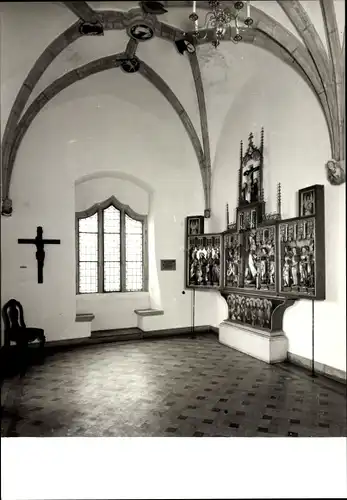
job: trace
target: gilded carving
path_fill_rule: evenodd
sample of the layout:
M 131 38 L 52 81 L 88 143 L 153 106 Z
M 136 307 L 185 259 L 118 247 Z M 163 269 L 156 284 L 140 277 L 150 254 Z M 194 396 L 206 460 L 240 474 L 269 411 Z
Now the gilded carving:
M 257 259 L 256 234 L 256 230 L 252 230 L 246 235 L 246 240 L 245 249 L 246 257 L 244 261 L 244 287 L 256 287 L 259 280 L 257 265 Z
M 205 235 L 196 237 L 190 236 L 188 238 L 188 253 L 187 286 L 202 287 L 211 287 L 216 288 L 220 287 L 220 267 L 221 245 L 221 239 L 220 235 Z
M 280 224 L 281 267 L 281 286 L 280 288 L 282 292 L 298 292 L 315 296 L 315 217 L 311 218 L 301 219 Z
M 234 233 L 225 234 L 224 241 L 225 269 L 225 286 L 234 287 L 239 287 L 241 282 L 242 266 L 240 237 L 239 233 L 234 232 Z
M 256 232 L 256 255 L 258 279 L 258 289 L 275 290 L 276 284 L 276 226 L 271 226 L 267 227 L 258 228 Z
M 242 205 L 259 202 L 262 188 L 261 170 L 263 158 L 263 130 L 262 132 L 261 145 L 260 149 L 255 147 L 253 141 L 253 134 L 251 133 L 249 137 L 247 150 L 245 154 L 241 159 L 240 180 L 240 194 L 239 192 L 240 205 Z
M 266 298 L 235 294 L 229 294 L 226 298 L 228 306 L 228 321 L 234 321 L 250 325 L 256 327 L 271 329 L 271 318 L 274 307 L 272 300 Z
M 230 321 L 240 321 L 252 325 L 266 328 L 270 321 L 266 311 L 271 309 L 264 299 L 274 301 L 282 295 L 282 300 L 290 301 L 301 298 L 325 300 L 325 273 L 324 186 L 319 184 L 304 187 L 297 192 L 298 209 L 296 218 L 283 220 L 281 214 L 281 184 L 277 183 L 277 212 L 266 213 L 263 184 L 263 161 L 264 131 L 261 130 L 260 148 L 255 148 L 253 142 L 253 134 L 250 135 L 247 151 L 243 155 L 243 144 L 241 140 L 240 157 L 238 205 L 236 209 L 236 222 L 229 223 L 229 204 L 226 205 L 226 231 L 219 235 L 221 239 L 217 240 L 217 234 L 202 235 L 203 228 L 198 229 L 200 216 L 188 218 L 187 235 L 188 240 L 187 286 L 202 288 L 219 288 L 225 297 L 231 295 Z M 278 310 L 274 315 L 277 330 L 281 328 L 282 314 Z M 244 298 L 235 300 L 239 293 L 245 293 Z M 223 278 L 219 276 L 222 268 Z

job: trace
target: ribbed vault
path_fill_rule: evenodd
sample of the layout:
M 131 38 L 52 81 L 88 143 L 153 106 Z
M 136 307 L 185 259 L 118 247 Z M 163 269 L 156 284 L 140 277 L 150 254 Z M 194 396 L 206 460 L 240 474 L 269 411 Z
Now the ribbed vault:
M 330 138 L 332 159 L 339 165 L 344 164 L 344 118 L 343 114 L 344 102 L 343 88 L 344 76 L 344 42 L 341 50 L 333 2 L 329 0 L 321 0 L 321 7 L 326 26 L 328 45 L 328 53 L 307 14 L 300 3 L 295 0 L 277 0 L 302 38 L 302 42 L 274 19 L 258 9 L 252 8 L 253 26 L 247 33 L 243 41 L 266 49 L 294 68 L 307 83 L 315 94 L 322 108 L 328 127 Z M 46 103 L 69 85 L 94 73 L 118 66 L 121 54 L 105 57 L 73 70 L 54 81 L 37 97 L 23 114 L 24 109 L 33 90 L 45 70 L 62 51 L 81 36 L 79 29 L 80 21 L 77 21 L 60 35 L 45 49 L 32 68 L 19 91 L 11 110 L 6 126 L 2 143 L 2 182 L 3 188 L 2 215 L 12 215 L 12 202 L 10 198 L 10 185 L 17 152 L 24 135 L 35 117 Z M 202 145 L 188 115 L 174 93 L 161 77 L 141 60 L 139 72 L 165 96 L 180 118 L 193 145 L 200 168 L 205 198 L 205 217 L 210 215 L 211 165 L 209 146 L 208 125 L 203 87 L 197 55 L 190 55 L 190 64 L 194 79 L 199 107 L 202 136 Z M 162 22 L 151 15 L 145 15 L 138 8 L 125 12 L 92 10 L 86 2 L 66 2 L 67 7 L 82 20 L 102 23 L 105 30 L 122 30 L 135 20 L 145 19 L 150 21 L 154 27 L 155 35 L 172 43 L 183 36 L 183 31 Z M 124 54 L 134 56 L 137 43 L 131 40 Z M 197 2 L 199 8 L 208 8 L 207 2 Z M 232 29 L 226 35 L 225 40 L 230 41 L 233 36 Z M 171 8 L 182 2 L 164 2 Z M 210 43 L 209 36 L 201 43 Z

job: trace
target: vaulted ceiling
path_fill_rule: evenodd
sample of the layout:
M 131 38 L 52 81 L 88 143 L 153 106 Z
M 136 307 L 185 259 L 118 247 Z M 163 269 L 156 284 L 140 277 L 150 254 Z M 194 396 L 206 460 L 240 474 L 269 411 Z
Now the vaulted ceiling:
M 211 174 L 210 144 L 203 81 L 197 52 L 187 53 L 194 82 L 200 117 L 200 132 L 193 124 L 187 112 L 172 89 L 155 70 L 137 56 L 139 40 L 134 33 L 138 25 L 146 26 L 151 34 L 170 43 L 182 39 L 191 26 L 188 18 L 192 7 L 192 1 L 161 1 L 167 12 L 157 16 L 143 12 L 138 2 L 62 2 L 76 17 L 76 22 L 57 37 L 44 51 L 37 60 L 20 89 L 10 112 L 2 139 L 2 215 L 12 214 L 12 202 L 10 196 L 11 177 L 20 143 L 33 120 L 44 106 L 61 91 L 74 83 L 91 75 L 111 68 L 120 67 L 126 72 L 137 71 L 155 87 L 167 100 L 183 124 L 193 146 L 199 163 L 205 199 L 205 217 L 210 216 Z M 316 28 L 300 2 L 296 0 L 277 0 L 283 15 L 283 24 L 258 8 L 262 2 L 253 1 L 251 14 L 255 24 L 243 35 L 243 42 L 266 49 L 287 63 L 305 80 L 317 97 L 326 119 L 330 137 L 332 159 L 339 167 L 344 165 L 344 38 L 341 46 L 334 2 L 327 0 L 319 0 L 325 28 L 325 38 Z M 124 30 L 125 36 L 124 50 L 118 54 L 94 59 L 62 75 L 47 86 L 30 103 L 30 98 L 40 79 L 55 58 L 64 51 L 68 50 L 72 43 L 88 35 L 81 34 L 82 22 L 99 23 L 103 30 Z M 208 2 L 198 1 L 197 6 L 198 15 L 208 10 Z M 233 29 L 228 29 L 225 35 L 225 41 L 230 42 L 234 35 Z M 211 42 L 212 32 L 208 32 L 206 39 L 198 42 L 202 44 Z M 234 4 L 226 1 L 223 5 Z

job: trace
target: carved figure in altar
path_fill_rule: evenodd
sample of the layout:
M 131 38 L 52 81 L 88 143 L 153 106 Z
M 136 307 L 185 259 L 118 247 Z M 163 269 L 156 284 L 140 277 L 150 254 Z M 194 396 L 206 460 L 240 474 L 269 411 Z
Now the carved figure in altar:
M 204 253 L 200 255 L 200 261 L 202 276 L 202 283 L 206 285 L 208 282 L 208 262 L 206 256 L 205 258 L 205 253 Z M 206 254 L 207 256 L 207 253 Z
M 194 259 L 191 264 L 190 269 L 190 276 L 191 282 L 196 274 L 197 265 L 197 261 L 198 260 Z
M 283 277 L 282 275 L 283 281 L 283 286 L 288 287 L 289 287 L 290 283 L 290 259 L 289 255 L 286 255 L 284 260 L 283 271 Z
M 251 323 L 252 317 L 251 308 L 250 299 L 248 298 L 246 298 L 245 303 L 245 321 L 249 323 Z
M 314 195 L 313 191 L 302 194 L 304 195 L 303 196 L 303 216 L 307 216 L 315 214 L 314 213 Z
M 307 285 L 308 277 L 308 263 L 309 259 L 308 256 L 307 247 L 303 246 L 301 250 L 300 262 L 299 266 L 300 274 L 300 284 L 304 285 L 305 286 Z
M 271 314 L 272 304 L 270 300 L 266 299 L 264 300 L 265 310 L 265 322 L 267 326 L 270 326 L 271 324 Z
M 255 299 L 250 299 L 251 315 L 251 320 L 252 326 L 255 326 L 257 318 L 257 312 L 256 308 Z
M 189 234 L 191 235 L 195 235 L 199 234 L 199 220 L 197 219 L 191 219 L 190 222 L 190 229 Z
M 234 251 L 230 261 L 229 262 L 229 269 L 228 276 L 232 282 L 233 283 L 237 283 L 238 271 L 238 263 L 237 254 L 236 256 Z
M 261 282 L 267 282 L 267 272 L 268 272 L 267 268 L 268 260 L 267 249 L 264 247 L 261 248 L 260 265 L 260 274 Z
M 196 256 L 199 261 L 202 257 L 206 257 L 207 252 L 206 249 L 201 246 L 203 245 L 199 245 L 199 250 L 198 248 Z
M 212 269 L 213 265 L 212 250 L 210 250 L 207 255 L 207 267 L 206 271 L 208 279 L 209 282 L 212 283 Z
M 191 255 L 191 259 L 194 260 L 197 258 L 197 251 L 198 251 L 196 246 L 194 246 L 193 248 L 192 246 Z
M 308 284 L 308 286 L 314 288 L 314 264 L 313 255 L 310 251 L 308 254 L 307 265 Z
M 271 244 L 269 250 L 269 281 L 271 285 L 275 285 L 275 257 L 274 248 L 273 244 Z
M 251 202 L 255 202 L 259 200 L 259 190 L 258 177 L 255 177 L 252 184 L 251 185 Z
M 292 248 L 291 267 L 291 271 L 292 285 L 294 286 L 298 286 L 298 268 L 299 258 L 297 254 L 297 248 L 295 247 Z
M 235 313 L 236 303 L 236 298 L 234 294 L 230 294 L 232 295 L 229 295 L 227 300 L 228 306 L 228 310 L 229 316 L 228 314 L 229 319 L 234 320 L 236 319 Z
M 232 262 L 232 267 L 234 279 L 234 281 L 237 281 L 237 279 L 239 271 L 238 259 L 236 253 Z
M 216 260 L 215 260 L 212 265 L 212 273 L 211 271 L 212 277 L 212 283 L 218 283 L 220 278 L 220 272 L 219 265 L 218 265 Z
M 265 309 L 263 300 L 260 300 L 259 306 L 258 309 L 258 317 L 259 325 L 262 327 L 264 327 L 265 321 Z
M 245 302 L 245 298 L 243 295 L 241 298 L 240 307 L 240 311 L 241 321 L 245 322 L 246 318 Z
M 237 265 L 236 265 L 234 260 L 229 260 L 228 263 L 227 276 L 229 279 L 228 281 L 232 283 L 230 284 L 235 284 L 233 283 L 237 282 Z
M 199 262 L 196 268 L 196 274 L 195 272 L 196 278 L 196 283 L 199 285 L 201 285 L 203 280 L 203 275 L 201 265 Z
M 228 268 L 227 266 L 227 270 L 226 272 L 227 278 L 230 278 L 232 282 L 233 280 L 233 264 L 231 260 L 229 260 L 227 264 Z
M 256 258 L 256 243 L 253 234 L 249 235 L 249 246 L 248 257 L 246 262 L 245 275 L 245 280 L 246 284 L 255 284 L 256 280 L 257 273 Z
M 242 184 L 241 199 L 244 203 L 250 203 L 259 201 L 259 178 L 258 180 L 259 172 L 259 162 L 254 162 L 252 157 L 251 160 L 246 162 L 243 166 L 242 171 L 242 176 L 243 180 Z
M 242 200 L 247 203 L 250 203 L 251 201 L 251 190 L 250 183 L 247 181 L 243 183 L 242 192 Z
M 239 182 L 239 200 L 241 205 L 246 205 L 251 203 L 255 203 L 260 201 L 262 189 L 262 169 L 263 155 L 264 135 L 264 131 L 262 128 L 261 132 L 260 147 L 255 147 L 253 140 L 253 133 L 250 134 L 248 140 L 248 147 L 244 154 L 243 143 L 241 140 L 240 159 Z
M 240 296 L 237 296 L 236 301 L 235 308 L 235 312 L 236 320 L 241 321 L 242 318 L 241 313 L 241 300 Z

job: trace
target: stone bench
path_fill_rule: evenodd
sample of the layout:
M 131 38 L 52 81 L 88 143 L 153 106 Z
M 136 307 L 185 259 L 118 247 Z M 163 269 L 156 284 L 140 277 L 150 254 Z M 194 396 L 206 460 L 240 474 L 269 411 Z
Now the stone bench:
M 76 335 L 78 337 L 90 337 L 91 335 L 91 323 L 95 317 L 95 315 L 91 313 L 78 313 L 77 315 L 76 313 L 75 323 L 78 323 L 75 325 Z
M 137 309 L 133 311 L 137 314 L 137 327 L 144 332 L 158 329 L 158 324 L 155 317 L 164 315 L 164 311 L 157 309 L 148 308 L 146 309 Z

